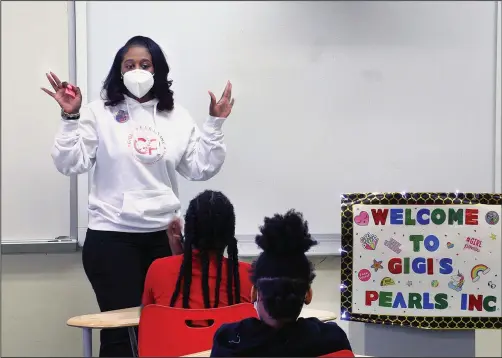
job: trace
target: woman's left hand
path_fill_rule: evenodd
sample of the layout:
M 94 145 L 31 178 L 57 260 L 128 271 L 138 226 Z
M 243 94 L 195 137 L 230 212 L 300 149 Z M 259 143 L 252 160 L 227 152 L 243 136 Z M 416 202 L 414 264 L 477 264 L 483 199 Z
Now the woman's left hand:
M 218 102 L 215 96 L 210 90 L 209 94 L 211 98 L 209 110 L 209 114 L 214 117 L 226 118 L 231 114 L 232 108 L 234 104 L 234 100 L 231 95 L 232 93 L 232 84 L 228 81 L 222 96 Z
M 176 218 L 168 225 L 167 234 L 169 242 L 170 247 L 173 255 L 179 255 L 183 253 L 183 247 L 181 241 L 182 224 L 180 219 Z

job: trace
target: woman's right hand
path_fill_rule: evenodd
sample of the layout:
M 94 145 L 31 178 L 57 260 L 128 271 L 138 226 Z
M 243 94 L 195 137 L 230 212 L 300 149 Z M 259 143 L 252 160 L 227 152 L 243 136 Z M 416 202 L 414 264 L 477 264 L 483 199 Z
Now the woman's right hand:
M 74 114 L 78 113 L 81 107 L 82 97 L 80 89 L 76 86 L 70 85 L 66 82 L 61 82 L 57 76 L 54 73 L 50 72 L 50 74 L 46 74 L 48 80 L 55 92 L 53 92 L 45 88 L 41 88 L 43 91 L 56 100 L 56 102 L 60 105 L 64 112 L 70 114 Z M 71 88 L 75 93 L 75 98 L 66 93 L 66 87 L 71 86 Z

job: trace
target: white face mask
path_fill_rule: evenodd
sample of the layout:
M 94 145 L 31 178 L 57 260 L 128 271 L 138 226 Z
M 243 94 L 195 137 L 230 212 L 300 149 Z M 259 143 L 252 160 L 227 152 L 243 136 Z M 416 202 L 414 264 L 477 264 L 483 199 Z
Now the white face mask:
M 154 84 L 154 79 L 152 73 L 148 71 L 140 69 L 137 69 L 126 72 L 123 76 L 123 81 L 125 86 L 129 91 L 134 96 L 139 99 L 145 96 L 150 91 Z

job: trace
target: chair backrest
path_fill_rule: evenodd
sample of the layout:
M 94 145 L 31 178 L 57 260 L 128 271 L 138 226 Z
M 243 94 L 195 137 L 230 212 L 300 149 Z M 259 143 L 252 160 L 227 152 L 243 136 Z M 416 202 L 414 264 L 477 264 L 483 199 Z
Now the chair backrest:
M 339 351 L 331 353 L 321 356 L 322 357 L 355 357 L 354 353 L 352 351 L 348 350 L 342 350 L 340 351 Z
M 225 307 L 209 309 L 183 309 L 157 305 L 149 305 L 143 308 L 140 318 L 138 343 L 139 357 L 154 357 L 165 356 L 177 357 L 211 349 L 215 332 L 221 325 L 239 321 L 243 319 L 253 317 L 257 318 L 257 313 L 252 304 L 243 303 Z M 212 325 L 205 327 L 188 327 L 188 321 L 211 321 Z

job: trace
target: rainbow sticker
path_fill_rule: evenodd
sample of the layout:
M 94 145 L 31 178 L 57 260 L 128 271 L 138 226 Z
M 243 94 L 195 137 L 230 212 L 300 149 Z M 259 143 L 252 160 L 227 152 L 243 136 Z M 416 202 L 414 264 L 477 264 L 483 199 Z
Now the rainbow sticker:
M 490 268 L 483 264 L 479 264 L 475 266 L 474 266 L 471 271 L 471 276 L 472 282 L 476 282 L 480 279 L 481 275 L 480 277 L 481 274 L 486 275 L 490 270 Z
M 395 285 L 395 281 L 392 278 L 388 277 L 384 277 L 381 281 L 381 286 L 384 286 Z

